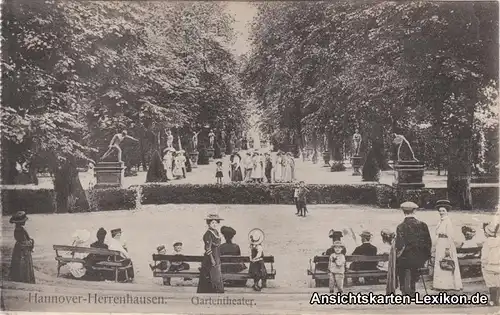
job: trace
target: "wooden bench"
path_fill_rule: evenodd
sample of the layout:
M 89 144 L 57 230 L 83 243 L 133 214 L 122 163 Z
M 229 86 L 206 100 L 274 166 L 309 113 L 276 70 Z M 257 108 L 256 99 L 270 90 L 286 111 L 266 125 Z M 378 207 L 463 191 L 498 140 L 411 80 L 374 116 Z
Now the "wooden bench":
M 462 277 L 463 278 L 469 278 L 480 277 L 482 276 L 481 267 L 481 251 L 482 247 L 476 247 L 472 248 L 457 248 L 457 255 L 465 254 L 471 257 L 459 257 L 458 260 L 459 265 Z
M 97 262 L 90 267 L 94 270 L 101 271 L 112 271 L 115 275 L 115 281 L 118 282 L 118 272 L 124 270 L 125 272 L 125 276 L 127 281 L 129 280 L 128 269 L 132 265 L 125 266 L 119 261 L 124 259 L 120 255 L 119 251 L 110 250 L 98 248 L 82 247 L 78 247 L 63 245 L 53 245 L 56 255 L 55 260 L 58 262 L 57 271 L 58 278 L 60 274 L 60 268 L 65 265 L 72 262 L 77 262 L 86 265 L 88 261 L 78 258 L 61 256 L 59 252 L 62 251 L 71 253 L 71 257 L 76 253 L 83 253 L 104 256 L 108 256 L 108 261 L 101 261 Z
M 329 278 L 329 273 L 327 272 L 329 256 L 315 256 L 310 262 L 310 266 L 306 273 L 311 276 L 314 281 L 315 279 L 315 286 L 318 287 L 326 284 Z M 352 278 L 368 277 L 373 278 L 387 278 L 387 271 L 381 270 L 365 270 L 355 271 L 346 269 L 345 275 L 345 279 Z M 346 256 L 346 262 L 384 262 L 388 261 L 388 254 L 383 255 L 370 256 L 356 255 Z M 420 273 L 424 275 L 429 273 L 429 268 L 421 268 Z M 318 265 L 322 267 L 318 271 Z
M 200 274 L 199 269 L 194 270 L 172 271 L 154 271 L 155 267 L 162 261 L 174 262 L 197 263 L 201 263 L 205 256 L 179 255 L 169 255 L 153 254 L 153 259 L 154 263 L 153 268 L 153 277 L 172 278 L 199 278 Z M 265 264 L 270 264 L 270 269 L 267 269 L 267 277 L 261 281 L 264 288 L 268 279 L 275 279 L 276 271 L 273 266 L 274 262 L 274 256 L 264 256 L 263 259 Z M 221 264 L 249 263 L 251 259 L 247 256 L 221 256 Z M 251 279 L 247 269 L 239 273 L 222 273 L 223 280 L 244 280 Z

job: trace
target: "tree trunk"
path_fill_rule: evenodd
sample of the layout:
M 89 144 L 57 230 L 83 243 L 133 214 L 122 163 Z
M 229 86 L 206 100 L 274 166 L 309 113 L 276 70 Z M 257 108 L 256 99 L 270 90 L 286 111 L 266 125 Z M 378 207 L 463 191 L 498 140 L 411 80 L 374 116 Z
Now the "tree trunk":
M 470 133 L 466 130 L 457 136 L 452 138 L 450 147 L 447 184 L 448 194 L 449 200 L 454 204 L 459 205 L 461 209 L 466 210 L 472 209 L 472 201 L 470 187 L 472 154 Z
M 75 162 L 70 160 L 63 162 L 60 166 L 55 168 L 54 173 L 54 188 L 56 195 L 56 213 L 79 212 L 83 212 L 88 211 L 90 207 L 84 190 L 81 184 Z

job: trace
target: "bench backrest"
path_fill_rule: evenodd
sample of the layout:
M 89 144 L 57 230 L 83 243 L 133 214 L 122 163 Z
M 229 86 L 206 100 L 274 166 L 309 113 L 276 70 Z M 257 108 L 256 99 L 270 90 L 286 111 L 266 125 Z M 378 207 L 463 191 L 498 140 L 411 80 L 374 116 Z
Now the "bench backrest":
M 472 248 L 457 248 L 457 254 L 476 254 L 481 253 L 482 247 L 476 247 Z
M 205 256 L 183 255 L 171 255 L 153 254 L 153 261 L 159 261 L 182 262 L 202 262 Z M 221 263 L 249 263 L 251 259 L 247 256 L 221 256 Z M 274 263 L 274 256 L 264 256 L 262 260 L 266 263 Z
M 354 255 L 346 256 L 346 262 L 381 262 L 388 261 L 388 257 L 389 258 L 387 254 L 382 254 L 384 255 L 367 256 L 361 255 Z M 313 260 L 314 263 L 328 263 L 329 261 L 329 256 L 324 255 L 322 256 L 315 256 Z
M 111 256 L 120 256 L 120 251 L 111 250 L 99 248 L 84 247 L 80 247 L 64 245 L 53 245 L 53 249 L 55 250 L 57 255 L 58 255 L 58 251 L 64 251 L 82 253 Z

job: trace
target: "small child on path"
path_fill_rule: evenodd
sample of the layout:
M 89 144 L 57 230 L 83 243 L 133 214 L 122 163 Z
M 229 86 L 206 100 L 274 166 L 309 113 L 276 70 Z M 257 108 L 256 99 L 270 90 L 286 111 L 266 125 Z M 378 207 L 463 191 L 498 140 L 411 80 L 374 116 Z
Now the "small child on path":
M 216 164 L 216 174 L 215 176 L 217 180 L 217 184 L 222 184 L 223 173 L 222 162 L 223 161 L 217 161 Z
M 345 256 L 341 253 L 345 246 L 339 241 L 334 241 L 333 246 L 334 251 L 329 257 L 329 292 L 333 294 L 336 288 L 338 292 L 343 293 L 343 289 L 345 272 L 345 265 L 346 261 Z
M 297 206 L 299 214 L 297 215 L 305 217 L 308 211 L 306 206 L 307 200 L 306 196 L 309 191 L 305 186 L 305 185 L 304 181 L 300 181 L 299 186 L 297 193 Z

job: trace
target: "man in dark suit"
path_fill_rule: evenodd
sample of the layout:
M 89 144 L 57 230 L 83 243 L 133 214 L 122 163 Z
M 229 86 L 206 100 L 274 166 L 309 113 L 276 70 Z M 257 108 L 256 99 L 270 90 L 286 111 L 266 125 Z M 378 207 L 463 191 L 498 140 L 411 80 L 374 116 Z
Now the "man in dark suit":
M 419 206 L 412 202 L 406 202 L 400 205 L 405 217 L 403 222 L 397 226 L 395 245 L 397 255 L 396 264 L 396 268 L 402 293 L 406 295 L 414 295 L 416 291 L 415 286 L 419 276 L 419 268 L 424 267 L 425 263 L 430 259 L 432 242 L 427 224 L 418 220 L 414 216 L 414 212 Z
M 377 248 L 370 243 L 372 237 L 372 233 L 368 231 L 363 231 L 360 235 L 362 243 L 360 246 L 356 247 L 352 254 L 352 255 L 373 256 L 377 255 Z M 377 262 L 353 262 L 349 268 L 354 271 L 371 270 L 377 270 Z M 377 279 L 368 276 L 365 280 L 366 284 L 372 283 L 376 283 Z M 359 284 L 359 278 L 353 278 L 353 283 Z

